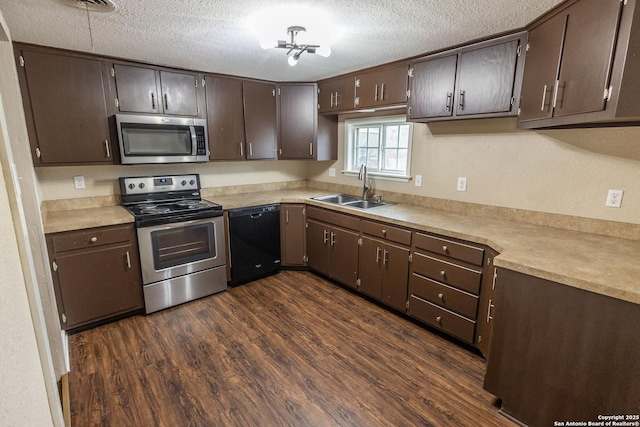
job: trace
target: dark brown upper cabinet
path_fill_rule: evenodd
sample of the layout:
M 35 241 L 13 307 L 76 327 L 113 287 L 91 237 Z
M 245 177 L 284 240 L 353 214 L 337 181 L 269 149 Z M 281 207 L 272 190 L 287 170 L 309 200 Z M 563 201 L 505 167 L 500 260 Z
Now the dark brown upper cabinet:
M 237 79 L 206 76 L 207 126 L 211 160 L 243 160 L 245 157 L 244 153 L 245 137 L 243 110 L 243 84 L 242 80 Z
M 318 83 L 318 109 L 319 113 L 332 113 L 355 110 L 355 76 L 341 77 L 322 81 Z
M 277 148 L 277 121 L 276 98 L 276 85 L 272 83 L 248 81 L 242 82 L 243 90 L 243 98 L 246 144 L 245 148 L 246 158 L 250 160 L 267 159 L 275 159 Z
M 17 67 L 34 166 L 93 164 L 114 164 L 112 141 L 108 123 L 108 112 L 105 95 L 105 86 L 109 84 L 107 67 L 98 59 L 86 56 L 62 53 L 44 48 L 27 48 L 16 45 L 16 53 Z
M 574 0 L 563 3 L 532 23 L 528 28 L 530 32 L 526 64 L 524 72 L 518 127 L 523 129 L 578 125 L 604 125 L 640 121 L 640 105 L 637 101 L 637 94 L 640 89 L 640 59 L 637 54 L 640 49 L 640 38 L 633 36 L 640 31 L 640 12 L 637 0 L 618 1 Z
M 168 115 L 201 117 L 205 115 L 199 103 L 204 100 L 202 84 L 202 76 L 192 73 L 161 70 L 153 67 L 116 63 L 112 65 L 111 74 L 114 79 L 115 95 L 115 105 L 118 112 L 131 113 L 164 114 Z
M 407 101 L 407 87 L 408 67 L 404 65 L 389 68 L 377 69 L 361 73 L 356 75 L 355 86 L 355 104 L 356 108 L 361 109 L 404 105 Z
M 520 94 L 520 86 L 524 61 L 523 49 L 526 41 L 526 33 L 522 32 L 435 54 L 411 63 L 409 75 L 410 86 L 407 116 L 410 121 L 430 121 L 448 119 L 512 116 L 517 115 L 517 104 Z

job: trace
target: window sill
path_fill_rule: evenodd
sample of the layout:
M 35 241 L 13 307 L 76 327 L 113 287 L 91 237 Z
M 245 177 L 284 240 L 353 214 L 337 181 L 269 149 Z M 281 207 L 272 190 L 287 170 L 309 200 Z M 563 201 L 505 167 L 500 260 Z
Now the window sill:
M 370 177 L 383 180 L 402 182 L 408 182 L 412 180 L 411 176 L 388 174 L 377 172 L 369 172 L 366 174 Z M 346 176 L 350 176 L 357 177 L 360 173 L 357 171 L 342 170 L 341 173 Z

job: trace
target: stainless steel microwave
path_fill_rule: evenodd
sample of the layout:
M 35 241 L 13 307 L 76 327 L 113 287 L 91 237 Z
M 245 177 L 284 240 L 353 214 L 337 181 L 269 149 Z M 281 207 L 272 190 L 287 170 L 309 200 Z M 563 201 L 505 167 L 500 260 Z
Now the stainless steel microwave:
M 206 123 L 205 119 L 163 116 L 116 114 L 116 124 L 122 164 L 178 163 L 208 162 L 209 158 L 209 152 Z

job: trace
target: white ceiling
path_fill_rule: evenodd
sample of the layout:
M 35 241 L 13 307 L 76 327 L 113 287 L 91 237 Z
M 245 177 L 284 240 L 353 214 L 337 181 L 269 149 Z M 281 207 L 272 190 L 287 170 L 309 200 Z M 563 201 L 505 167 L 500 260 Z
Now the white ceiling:
M 175 67 L 278 81 L 313 81 L 421 54 L 498 33 L 522 27 L 562 0 L 318 0 L 308 4 L 323 11 L 339 30 L 341 36 L 331 44 L 332 55 L 327 58 L 306 53 L 294 68 L 287 64 L 286 51 L 281 49 L 262 50 L 257 36 L 248 26 L 249 19 L 264 16 L 264 8 L 271 6 L 299 5 L 304 2 L 273 0 L 114 0 L 118 9 L 111 13 L 90 12 L 63 5 L 52 0 L 0 0 L 0 9 L 9 27 L 13 40 L 130 59 Z M 291 22 L 286 25 L 305 25 L 300 22 Z M 287 39 L 285 27 L 281 39 Z

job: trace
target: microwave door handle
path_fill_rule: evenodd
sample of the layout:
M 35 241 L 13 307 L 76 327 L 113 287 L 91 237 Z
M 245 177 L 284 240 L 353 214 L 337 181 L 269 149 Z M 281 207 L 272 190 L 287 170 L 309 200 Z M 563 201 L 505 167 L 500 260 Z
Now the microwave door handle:
M 195 128 L 194 126 L 189 126 L 191 137 L 191 155 L 195 156 L 197 153 L 197 140 Z

